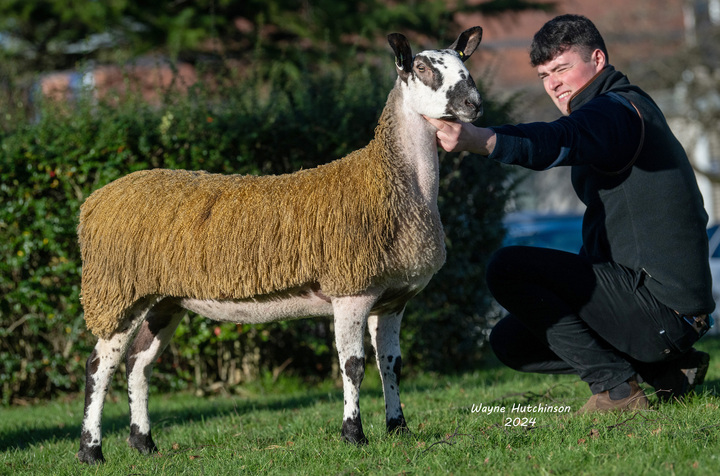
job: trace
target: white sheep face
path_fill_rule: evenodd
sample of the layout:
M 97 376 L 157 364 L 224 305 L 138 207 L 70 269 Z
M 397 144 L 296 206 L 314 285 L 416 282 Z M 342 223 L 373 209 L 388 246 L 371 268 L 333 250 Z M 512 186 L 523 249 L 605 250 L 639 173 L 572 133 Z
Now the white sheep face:
M 404 79 L 407 89 L 406 104 L 417 113 L 433 118 L 455 119 L 464 122 L 471 122 L 477 119 L 482 113 L 482 100 L 474 82 L 469 72 L 463 63 L 458 52 L 450 49 L 423 51 L 414 57 L 412 63 L 412 69 Z

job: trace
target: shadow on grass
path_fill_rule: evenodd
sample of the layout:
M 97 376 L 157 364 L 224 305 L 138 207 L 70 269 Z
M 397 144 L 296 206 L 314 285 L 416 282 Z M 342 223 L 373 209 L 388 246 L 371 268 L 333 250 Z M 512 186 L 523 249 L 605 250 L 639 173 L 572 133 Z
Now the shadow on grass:
M 720 395 L 720 379 L 716 379 L 712 380 L 707 380 L 702 384 L 695 388 L 695 392 L 700 393 L 706 391 L 716 396 Z
M 275 397 L 264 403 L 260 396 L 243 400 L 233 396 L 226 399 L 220 397 L 203 399 L 193 398 L 193 405 L 186 408 L 171 409 L 153 408 L 152 401 L 160 399 L 162 395 L 151 395 L 151 406 L 150 415 L 154 428 L 224 417 L 230 414 L 241 415 L 264 410 L 273 411 L 288 409 L 309 407 L 319 402 L 342 401 L 342 392 L 338 390 L 330 393 L 326 391 L 309 392 L 301 396 Z M 42 427 L 42 422 L 37 423 L 38 427 L 33 427 L 0 432 L 0 452 L 25 449 L 32 445 L 38 445 L 48 442 L 63 440 L 76 440 L 79 446 L 82 421 L 78 420 L 77 424 L 51 427 Z M 103 418 L 103 435 L 130 431 L 129 417 L 127 411 L 122 415 L 108 415 L 107 411 Z M 371 389 L 364 394 L 377 397 L 378 392 Z M 338 416 L 338 428 L 341 420 L 341 412 Z M 32 411 L 32 407 L 28 407 L 28 411 Z
M 171 404 L 176 408 L 164 408 L 156 404 L 163 398 L 163 394 L 150 393 L 150 413 L 152 428 L 157 429 L 170 426 L 187 424 L 210 419 L 226 417 L 233 414 L 242 415 L 257 411 L 277 411 L 310 407 L 319 403 L 338 402 L 337 426 L 339 433 L 342 419 L 342 390 L 338 389 L 330 391 L 310 389 L 301 395 L 276 395 L 254 396 L 245 399 L 237 396 L 210 396 L 206 398 L 188 397 L 191 402 L 186 405 L 176 399 Z M 50 426 L 36 419 L 26 427 L 9 430 L 0 430 L 0 452 L 26 449 L 31 446 L 50 442 L 69 441 L 79 445 L 81 429 L 81 414 L 78 414 L 76 424 Z M 103 417 L 103 435 L 129 434 L 130 428 L 128 411 L 121 410 L 126 401 L 124 395 L 119 392 L 114 394 L 119 397 L 114 403 L 106 405 Z M 383 392 L 379 381 L 372 383 L 367 381 L 361 389 L 360 401 L 367 399 L 383 399 Z M 437 388 L 437 383 L 415 382 L 412 376 L 405 380 L 403 393 L 420 392 Z M 373 365 L 369 365 L 365 373 L 377 372 Z M 33 412 L 33 407 L 27 407 L 28 412 Z
M 164 408 L 156 404 L 164 395 L 151 393 L 151 417 L 154 429 L 211 419 L 226 417 L 233 414 L 244 415 L 256 411 L 274 411 L 310 407 L 319 403 L 338 402 L 338 413 L 337 417 L 338 431 L 341 423 L 342 390 L 310 390 L 300 395 L 279 395 L 255 396 L 245 399 L 237 396 L 200 398 L 190 397 L 191 403 L 184 407 L 182 402 L 172 404 L 177 408 Z M 4 452 L 25 449 L 31 446 L 56 441 L 69 441 L 79 446 L 81 427 L 81 415 L 74 424 L 62 426 L 51 426 L 41 421 L 26 419 L 30 422 L 26 427 L 0 431 L 0 451 Z M 524 391 L 519 387 L 517 393 L 507 394 L 486 403 L 505 404 L 519 403 L 524 405 L 541 403 L 566 404 L 566 398 L 556 399 L 552 393 L 554 386 L 541 393 Z M 479 370 L 481 374 L 473 377 L 471 386 L 484 387 L 491 386 L 496 379 L 514 378 L 515 372 L 502 365 L 490 352 Z M 103 435 L 129 434 L 129 420 L 127 411 L 117 410 L 123 403 L 117 403 L 103 418 Z M 412 375 L 403 380 L 401 395 L 413 392 L 421 393 L 445 386 L 443 378 L 428 379 L 427 374 L 417 382 Z M 697 392 L 708 391 L 715 395 L 720 395 L 720 376 L 717 371 L 718 367 L 711 362 L 711 373 L 705 383 L 697 388 Z M 382 389 L 377 384 L 370 386 L 364 385 L 361 389 L 361 400 L 368 398 L 382 398 Z M 704 339 L 704 350 L 720 358 L 720 338 Z M 366 373 L 377 372 L 373 365 L 368 365 Z M 443 434 L 429 435 L 441 439 Z M 28 406 L 28 413 L 33 412 L 33 408 Z M 568 384 L 562 383 L 558 388 Z

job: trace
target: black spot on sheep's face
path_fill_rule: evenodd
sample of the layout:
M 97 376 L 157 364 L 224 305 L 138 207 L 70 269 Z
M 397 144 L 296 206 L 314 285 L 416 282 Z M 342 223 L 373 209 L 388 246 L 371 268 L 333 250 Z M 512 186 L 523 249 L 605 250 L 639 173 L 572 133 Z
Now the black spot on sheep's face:
M 472 78 L 468 76 L 455 84 L 447 90 L 447 105 L 446 114 L 463 122 L 472 122 L 482 115 L 482 101 Z
M 443 85 L 443 75 L 436 65 L 438 61 L 437 59 L 432 59 L 421 55 L 415 57 L 413 68 L 413 76 L 436 92 Z

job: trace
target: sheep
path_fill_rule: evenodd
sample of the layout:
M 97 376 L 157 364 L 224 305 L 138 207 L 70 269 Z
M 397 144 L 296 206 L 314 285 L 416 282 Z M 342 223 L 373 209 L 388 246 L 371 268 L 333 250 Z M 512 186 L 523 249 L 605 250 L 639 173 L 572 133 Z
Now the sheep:
M 212 319 L 240 323 L 260 323 L 304 317 L 333 316 L 344 394 L 344 404 L 341 437 L 352 444 L 367 444 L 359 411 L 359 388 L 365 372 L 363 334 L 369 328 L 384 391 L 387 432 L 409 432 L 398 395 L 402 364 L 399 342 L 400 323 L 407 301 L 423 289 L 445 262 L 444 234 L 437 206 L 439 169 L 435 130 L 422 116 L 472 122 L 482 114 L 482 100 L 464 62 L 474 52 L 483 36 L 480 26 L 465 30 L 448 49 L 425 51 L 413 57 L 408 41 L 402 34 L 388 34 L 398 74 L 370 144 L 340 159 L 314 168 L 276 176 L 243 176 L 179 170 L 148 170 L 131 173 L 93 192 L 81 206 L 77 233 L 83 262 L 81 296 L 87 328 L 99 338 L 87 361 L 85 403 L 78 460 L 91 464 L 103 462 L 101 424 L 103 405 L 112 375 L 125 355 L 130 413 L 129 445 L 144 454 L 156 452 L 148 414 L 148 381 L 153 363 L 167 345 L 186 310 Z

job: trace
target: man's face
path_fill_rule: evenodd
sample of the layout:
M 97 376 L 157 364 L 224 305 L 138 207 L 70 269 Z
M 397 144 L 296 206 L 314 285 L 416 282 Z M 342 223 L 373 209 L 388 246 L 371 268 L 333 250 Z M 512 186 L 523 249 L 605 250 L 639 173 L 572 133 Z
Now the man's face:
M 568 115 L 569 99 L 584 86 L 605 66 L 605 56 L 599 48 L 591 54 L 589 62 L 584 60 L 578 49 L 573 47 L 559 54 L 549 61 L 537 67 L 538 75 L 542 80 L 544 88 L 563 115 Z

